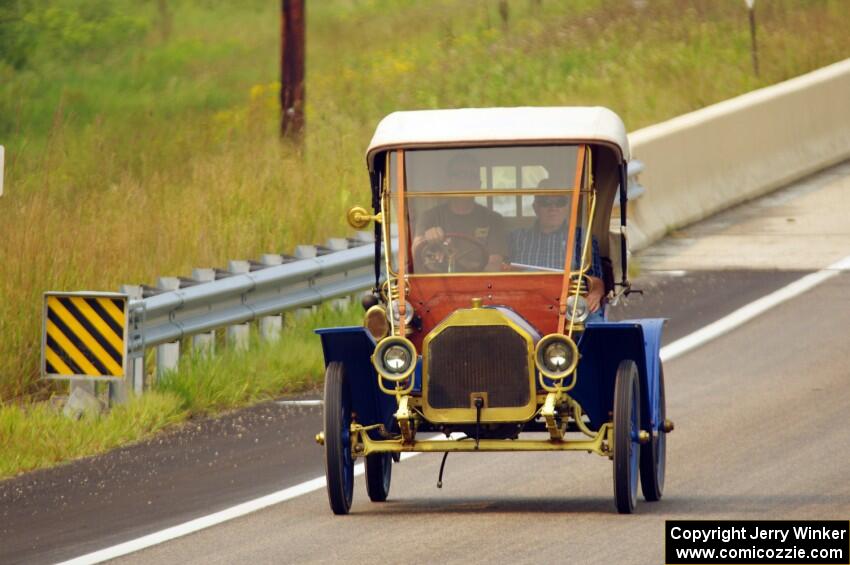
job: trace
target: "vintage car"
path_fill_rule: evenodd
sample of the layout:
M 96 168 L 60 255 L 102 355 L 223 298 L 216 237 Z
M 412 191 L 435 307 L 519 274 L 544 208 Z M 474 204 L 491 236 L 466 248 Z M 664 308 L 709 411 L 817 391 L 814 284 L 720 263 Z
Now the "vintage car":
M 359 230 L 375 222 L 375 290 L 364 298 L 365 316 L 363 326 L 319 329 L 325 358 L 324 429 L 315 439 L 324 446 L 329 503 L 335 514 L 348 514 L 352 503 L 355 459 L 364 458 L 367 493 L 372 502 L 384 501 L 388 497 L 392 466 L 403 452 L 443 452 L 448 452 L 557 451 L 592 452 L 613 460 L 614 505 L 621 514 L 634 511 L 639 480 L 647 502 L 661 499 L 665 474 L 666 435 L 674 426 L 666 419 L 663 372 L 659 355 L 663 318 L 607 322 L 605 306 L 629 291 L 626 232 L 628 138 L 620 117 L 604 107 L 555 107 L 430 110 L 391 113 L 379 123 L 366 155 L 372 190 L 371 212 L 359 206 L 348 212 L 349 223 Z M 620 216 L 610 228 L 616 201 Z

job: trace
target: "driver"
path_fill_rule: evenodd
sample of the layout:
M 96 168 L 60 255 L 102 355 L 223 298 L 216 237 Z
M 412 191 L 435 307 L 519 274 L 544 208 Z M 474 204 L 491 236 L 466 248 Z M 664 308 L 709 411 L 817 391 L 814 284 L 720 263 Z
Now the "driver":
M 455 252 L 457 259 L 457 270 L 468 272 L 481 269 L 483 262 L 483 271 L 500 271 L 508 253 L 507 235 L 501 215 L 475 202 L 474 197 L 451 197 L 444 203 L 424 212 L 416 225 L 413 243 L 414 255 L 420 246 L 430 244 L 442 244 L 446 246 L 446 253 Z M 478 164 L 468 157 L 458 155 L 449 162 L 446 188 L 450 190 L 470 190 L 480 188 L 480 176 Z M 480 258 L 481 250 L 473 242 L 477 242 L 484 251 L 485 257 Z M 448 258 L 442 257 L 441 264 Z

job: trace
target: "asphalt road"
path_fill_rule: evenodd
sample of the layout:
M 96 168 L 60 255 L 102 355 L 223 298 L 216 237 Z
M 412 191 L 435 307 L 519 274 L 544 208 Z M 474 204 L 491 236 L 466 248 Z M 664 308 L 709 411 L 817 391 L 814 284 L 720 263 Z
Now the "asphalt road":
M 151 440 L 96 457 L 0 482 L 0 563 L 47 563 L 72 558 L 181 523 L 302 482 L 324 474 L 321 449 L 312 439 L 321 426 L 321 408 L 268 404 L 235 412 L 219 419 L 194 422 Z M 636 295 L 613 312 L 614 317 L 670 316 L 664 342 L 672 341 L 801 276 L 802 272 L 754 271 L 703 271 L 683 274 L 648 274 L 636 280 L 635 286 L 645 290 L 644 296 Z M 453 455 L 448 468 L 447 482 L 454 472 L 456 461 Z M 401 465 L 393 491 L 404 483 Z M 425 456 L 410 461 L 410 466 L 419 465 Z M 322 504 L 315 510 L 323 514 L 327 508 Z M 426 482 L 433 485 L 436 475 Z
M 563 562 L 598 563 L 663 563 L 664 519 L 846 519 L 850 514 L 850 414 L 848 329 L 850 325 L 850 274 L 842 274 L 819 286 L 804 299 L 785 303 L 728 335 L 667 363 L 668 413 L 678 425 L 669 439 L 667 487 L 662 502 L 639 504 L 637 515 L 623 516 L 613 513 L 611 465 L 607 459 L 583 454 L 456 454 L 449 457 L 443 490 L 435 488 L 440 456 L 422 454 L 395 467 L 390 502 L 370 504 L 360 480 L 351 516 L 335 518 L 328 509 L 323 490 L 122 559 L 126 563 L 214 563 L 349 562 L 354 563 L 419 561 L 449 563 L 491 562 L 530 563 Z
M 359 478 L 352 516 L 332 517 L 323 490 L 124 558 L 128 562 L 371 562 L 375 561 L 663 563 L 663 521 L 668 518 L 847 518 L 850 514 L 850 395 L 845 391 L 850 383 L 850 272 L 836 276 L 804 296 L 781 305 L 723 337 L 666 364 L 668 414 L 678 428 L 670 437 L 667 485 L 662 502 L 639 504 L 637 516 L 618 516 L 613 511 L 610 461 L 586 454 L 453 454 L 449 459 L 442 491 L 435 488 L 440 456 L 422 454 L 395 467 L 389 503 L 371 504 Z M 320 450 L 311 440 L 321 421 L 317 408 L 293 408 L 271 403 L 213 421 L 197 422 L 151 442 L 0 483 L 0 563 L 40 563 L 69 558 L 150 533 L 323 474 Z M 669 343 L 800 277 L 804 272 L 766 269 L 701 270 L 691 257 L 687 272 L 647 272 L 637 281 L 648 293 L 615 312 L 617 317 L 670 316 L 665 341 Z M 830 245 L 850 255 L 850 239 L 831 234 Z M 817 187 L 788 198 L 809 198 L 824 191 Z M 697 239 L 678 234 L 681 241 L 711 239 L 704 226 Z M 663 256 L 665 270 L 677 264 L 671 253 Z

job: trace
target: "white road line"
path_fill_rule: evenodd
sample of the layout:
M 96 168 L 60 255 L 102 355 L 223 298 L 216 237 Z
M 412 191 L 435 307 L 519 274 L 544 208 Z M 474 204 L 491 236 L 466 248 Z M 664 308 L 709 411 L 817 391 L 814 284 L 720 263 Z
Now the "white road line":
M 59 565 L 83 565 L 94 564 L 124 556 L 243 516 L 324 488 L 327 480 L 322 476 L 206 516 L 201 517 L 154 533 L 66 561 Z M 661 360 L 671 360 L 728 332 L 774 307 L 809 290 L 844 271 L 850 271 L 850 255 L 824 269 L 801 278 L 778 290 L 743 307 L 693 333 L 661 348 Z M 354 467 L 354 475 L 358 476 L 364 473 L 363 463 Z M 418 455 L 418 453 L 403 453 L 402 460 Z M 318 401 L 296 401 L 301 402 L 322 402 Z
M 740 325 L 756 317 L 770 309 L 786 301 L 796 297 L 844 271 L 850 270 L 850 255 L 824 269 L 805 276 L 751 303 L 744 306 L 722 318 L 662 348 L 660 354 L 662 361 L 671 360 L 718 337 L 726 334 Z
M 62 563 L 67 564 L 94 564 L 113 559 L 187 535 L 291 499 L 323 488 L 326 483 L 324 477 L 319 477 L 294 486 L 229 508 L 209 515 L 126 542 L 81 556 Z M 363 464 L 355 465 L 354 476 L 364 473 Z
M 326 478 L 321 476 L 293 486 L 184 523 L 113 546 L 102 549 L 58 564 L 59 565 L 90 565 L 104 562 L 173 540 L 246 515 L 324 488 L 326 484 Z M 365 466 L 361 463 L 354 466 L 354 477 L 361 476 L 365 471 Z M 419 453 L 402 453 L 401 461 L 421 454 Z
M 286 400 L 276 401 L 276 404 L 283 406 L 308 406 L 306 407 L 323 406 L 323 401 L 319 399 L 312 399 L 310 400 Z

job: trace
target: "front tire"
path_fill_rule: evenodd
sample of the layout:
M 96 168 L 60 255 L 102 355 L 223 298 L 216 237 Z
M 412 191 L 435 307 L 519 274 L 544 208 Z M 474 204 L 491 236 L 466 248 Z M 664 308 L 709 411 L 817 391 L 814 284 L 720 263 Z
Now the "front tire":
M 662 428 L 653 431 L 651 441 L 641 446 L 640 459 L 640 474 L 641 486 L 645 500 L 651 502 L 659 501 L 662 497 L 665 478 L 666 458 L 666 432 L 662 429 L 666 418 L 665 386 L 664 381 L 663 366 L 659 368 L 659 401 L 658 420 L 655 425 Z
M 615 503 L 618 513 L 629 514 L 633 512 L 636 504 L 639 469 L 639 461 L 640 401 L 638 372 L 636 364 L 631 360 L 624 360 L 619 365 L 616 375 L 614 398 L 614 451 L 613 466 Z
M 375 453 L 365 457 L 365 470 L 367 493 L 372 502 L 382 502 L 386 501 L 389 493 L 391 480 L 393 459 L 390 453 Z
M 345 377 L 343 364 L 336 362 L 331 362 L 326 369 L 324 393 L 324 413 L 325 463 L 327 490 L 330 507 L 335 514 L 340 515 L 348 514 L 353 500 L 353 462 L 350 437 L 351 415 L 350 393 Z

